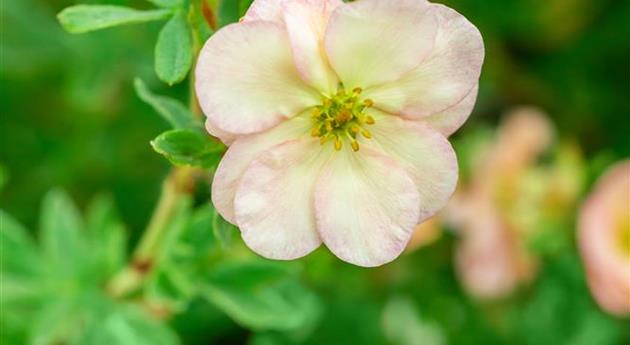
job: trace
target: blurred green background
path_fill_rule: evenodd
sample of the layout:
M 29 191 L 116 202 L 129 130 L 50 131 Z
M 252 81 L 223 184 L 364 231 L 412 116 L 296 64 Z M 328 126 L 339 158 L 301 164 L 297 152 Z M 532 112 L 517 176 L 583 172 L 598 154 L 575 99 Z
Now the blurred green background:
M 187 82 L 169 88 L 157 80 L 153 70 L 153 46 L 162 22 L 120 27 L 82 35 L 64 33 L 54 15 L 75 2 L 63 0 L 2 0 L 0 16 L 1 43 L 0 70 L 0 206 L 29 229 L 37 229 L 42 197 L 53 187 L 63 187 L 82 211 L 96 195 L 110 194 L 130 237 L 130 248 L 137 241 L 151 214 L 171 164 L 152 150 L 149 142 L 169 126 L 134 94 L 133 77 L 141 77 L 156 92 L 188 102 Z M 541 254 L 544 264 L 536 281 L 510 297 L 489 303 L 470 298 L 458 282 L 453 266 L 453 252 L 457 237 L 448 231 L 435 243 L 415 251 L 382 268 L 366 270 L 340 262 L 323 249 L 295 263 L 299 281 L 317 296 L 316 319 L 303 330 L 287 332 L 249 327 L 247 322 L 237 322 L 210 304 L 195 299 L 165 321 L 185 344 L 488 344 L 630 344 L 629 323 L 601 312 L 590 296 L 573 239 L 575 207 L 567 214 L 567 240 L 561 249 Z M 462 13 L 481 30 L 487 48 L 477 107 L 467 124 L 453 137 L 456 143 L 472 133 L 497 127 L 505 113 L 517 105 L 534 105 L 548 113 L 561 139 L 577 143 L 584 155 L 587 184 L 581 199 L 597 176 L 611 163 L 630 155 L 630 1 L 607 0 L 494 0 L 474 1 L 454 0 L 442 2 Z M 152 6 L 146 1 L 85 0 L 80 3 L 129 5 L 143 10 Z M 28 342 L 33 331 L 21 327 L 2 341 Z M 233 246 L 245 256 L 252 256 L 235 236 Z M 2 308 L 3 318 L 13 310 Z M 128 344 L 145 343 L 130 339 Z

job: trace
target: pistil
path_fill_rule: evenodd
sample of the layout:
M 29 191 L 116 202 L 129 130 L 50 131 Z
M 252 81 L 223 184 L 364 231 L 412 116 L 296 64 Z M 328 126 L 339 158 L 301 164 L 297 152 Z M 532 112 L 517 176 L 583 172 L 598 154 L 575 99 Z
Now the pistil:
M 365 127 L 375 124 L 374 118 L 366 113 L 368 109 L 374 106 L 374 102 L 370 99 L 361 99 L 362 88 L 354 88 L 351 92 L 347 92 L 341 84 L 337 93 L 331 97 L 324 96 L 321 105 L 315 107 L 312 114 L 313 122 L 313 127 L 311 133 L 313 137 L 319 137 L 322 145 L 331 140 L 334 142 L 334 147 L 337 151 L 341 150 L 346 139 L 350 142 L 351 147 L 355 152 L 359 150 L 360 146 L 358 140 L 359 134 L 366 139 L 372 138 L 372 133 Z

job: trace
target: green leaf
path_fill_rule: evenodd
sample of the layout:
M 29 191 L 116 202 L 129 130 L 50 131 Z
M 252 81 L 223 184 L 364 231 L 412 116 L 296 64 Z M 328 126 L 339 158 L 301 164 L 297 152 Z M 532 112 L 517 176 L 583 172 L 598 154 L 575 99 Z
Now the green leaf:
M 65 30 L 71 33 L 83 33 L 125 24 L 139 23 L 164 19 L 171 15 L 172 11 L 165 9 L 149 10 L 143 11 L 121 6 L 109 5 L 77 5 L 66 8 L 57 15 L 58 19 Z
M 435 324 L 422 320 L 416 311 L 413 306 L 413 301 L 407 298 L 397 297 L 389 301 L 386 306 L 383 313 L 383 327 L 384 333 L 387 338 L 392 344 L 408 345 L 441 345 L 446 344 L 446 340 L 442 330 Z
M 201 167 L 206 169 L 210 169 L 215 167 L 220 159 L 220 155 L 224 148 L 223 144 L 217 142 L 212 140 L 206 135 L 198 131 L 187 129 L 176 129 L 165 132 L 161 134 L 151 142 L 153 149 L 164 156 L 175 165 L 188 165 Z
M 213 208 L 212 227 L 214 236 L 217 240 L 221 247 L 225 249 L 230 247 L 232 243 L 233 235 L 238 232 L 238 228 L 232 224 L 228 222 Z
M 44 197 L 40 218 L 40 240 L 43 247 L 44 254 L 54 262 L 68 268 L 76 268 L 83 261 L 85 252 L 85 239 L 82 233 L 83 226 L 80 213 L 67 194 L 61 190 L 56 189 L 51 191 Z
M 141 79 L 136 78 L 134 82 L 135 89 L 137 94 L 141 100 L 153 107 L 156 112 L 160 115 L 175 128 L 200 128 L 201 124 L 195 120 L 193 114 L 180 102 L 174 99 L 164 96 L 157 95 L 151 92 L 146 85 Z
M 221 0 L 219 3 L 218 12 L 219 26 L 222 27 L 229 24 L 234 23 L 238 21 L 240 17 L 240 8 L 238 0 Z
M 218 12 L 219 26 L 222 27 L 229 24 L 238 22 L 245 14 L 253 1 L 254 0 L 219 0 Z
M 170 329 L 157 321 L 152 319 L 145 313 L 130 305 L 118 305 L 113 308 L 111 312 L 105 315 L 97 322 L 93 322 L 86 333 L 78 343 L 81 345 L 108 345 L 112 344 L 121 345 L 178 345 L 180 342 L 176 334 Z
M 203 296 L 222 310 L 237 322 L 246 327 L 256 330 L 262 330 L 269 329 L 286 331 L 304 327 L 316 320 L 320 312 L 318 301 L 312 293 L 300 284 L 289 269 L 284 265 L 267 262 L 252 262 L 248 263 L 223 263 L 217 266 L 209 275 L 202 290 Z
M 5 211 L 0 210 L 0 297 L 0 309 L 7 310 L 16 313 L 14 309 L 7 308 L 20 308 L 25 305 L 29 305 L 35 300 L 39 298 L 41 285 L 39 281 L 42 275 L 44 268 L 43 262 L 33 242 L 25 228 Z
M 126 245 L 127 239 L 125 229 L 122 223 L 117 216 L 112 199 L 108 196 L 99 196 L 88 207 L 86 219 L 88 233 L 89 237 L 90 253 L 94 258 L 99 272 L 103 278 L 106 278 L 120 269 L 124 265 L 126 256 Z
M 157 6 L 166 8 L 170 8 L 179 6 L 183 4 L 183 0 L 147 0 Z
M 203 272 L 207 270 L 210 265 L 209 259 L 215 246 L 216 239 L 213 238 L 211 230 L 212 225 L 213 209 L 209 204 L 195 211 L 191 216 L 186 218 L 186 223 L 179 222 L 179 228 L 169 232 L 177 235 L 166 240 L 162 251 L 163 255 L 160 260 L 158 272 L 153 276 L 148 288 L 148 294 L 153 298 L 169 303 L 173 309 L 182 309 L 195 296 Z
M 192 39 L 192 34 L 184 11 L 180 9 L 163 28 L 159 34 L 155 50 L 155 69 L 157 74 L 160 79 L 170 85 L 180 82 L 185 79 L 192 65 L 193 56 Z
M 16 220 L 10 215 L 0 208 L 0 272 L 24 273 L 33 271 L 39 263 L 39 257 L 34 242 L 30 237 L 27 230 Z

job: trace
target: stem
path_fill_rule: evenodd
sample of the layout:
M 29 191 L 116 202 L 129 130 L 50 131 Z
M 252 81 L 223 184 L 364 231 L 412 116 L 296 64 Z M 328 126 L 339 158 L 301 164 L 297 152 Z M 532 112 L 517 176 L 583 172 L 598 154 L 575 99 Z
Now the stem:
M 120 297 L 137 289 L 154 266 L 154 259 L 155 253 L 159 250 L 161 241 L 176 204 L 179 199 L 186 194 L 179 185 L 180 178 L 179 177 L 184 168 L 174 168 L 162 184 L 161 195 L 150 221 L 139 244 L 134 253 L 130 264 L 114 277 L 107 286 L 107 290 L 114 296 Z
M 188 167 L 177 167 L 172 169 L 170 173 L 163 183 L 160 197 L 153 214 L 140 242 L 135 251 L 129 264 L 109 281 L 106 288 L 113 297 L 122 297 L 138 290 L 155 267 L 157 254 L 162 250 L 162 241 L 174 210 L 179 200 L 193 191 L 194 187 L 194 176 L 200 169 Z M 198 118 L 202 117 L 195 90 L 194 66 L 201 48 L 201 41 L 196 12 L 201 10 L 201 6 L 207 6 L 205 0 L 198 4 L 192 3 L 189 10 L 188 19 L 192 32 L 194 61 L 192 71 L 189 77 L 190 96 L 189 103 L 190 111 Z

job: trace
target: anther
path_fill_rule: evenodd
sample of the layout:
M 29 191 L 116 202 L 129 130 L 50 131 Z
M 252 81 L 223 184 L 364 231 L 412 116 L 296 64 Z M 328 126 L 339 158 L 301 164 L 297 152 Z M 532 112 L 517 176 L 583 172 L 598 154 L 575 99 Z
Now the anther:
M 351 141 L 351 146 L 354 152 L 357 152 L 359 149 L 359 144 L 356 140 L 352 140 L 354 141 Z
M 372 116 L 368 115 L 365 119 L 365 123 L 369 125 L 373 125 L 375 122 L 374 118 Z
M 361 87 L 357 87 L 353 89 L 353 93 L 357 95 L 361 94 L 362 93 L 362 89 Z
M 335 137 L 334 146 L 334 147 L 336 151 L 340 151 L 342 148 L 343 143 L 341 139 L 339 137 Z
M 364 102 L 363 102 L 365 106 L 369 108 L 373 106 L 374 104 L 374 102 L 370 99 L 365 99 Z
M 321 133 L 320 134 L 320 130 L 319 127 L 314 127 L 313 129 L 312 127 L 311 135 L 314 137 L 319 137 Z
M 367 131 L 369 130 L 364 130 L 360 132 L 362 133 L 361 134 L 367 139 L 373 138 L 372 137 L 371 132 Z

